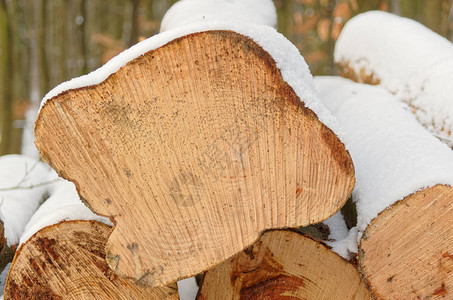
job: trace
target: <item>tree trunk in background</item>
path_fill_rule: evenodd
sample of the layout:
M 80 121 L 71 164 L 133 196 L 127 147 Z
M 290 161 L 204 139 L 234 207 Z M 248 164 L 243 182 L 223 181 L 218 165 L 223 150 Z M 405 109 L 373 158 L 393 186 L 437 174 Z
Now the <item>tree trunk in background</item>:
M 68 40 L 67 21 L 67 14 L 68 6 L 66 1 L 61 1 L 60 7 L 59 9 L 59 13 L 61 17 L 58 22 L 59 30 L 60 48 L 59 72 L 59 80 L 60 82 L 68 80 L 67 76 L 68 72 L 67 67 L 67 44 Z
M 114 25 L 109 25 L 114 29 L 113 36 L 116 40 L 122 40 L 124 24 L 125 1 L 121 0 L 116 0 L 112 5 L 113 11 L 111 15 L 110 21 L 109 23 Z
M 49 65 L 47 59 L 46 51 L 48 47 L 47 30 L 48 30 L 47 25 L 47 17 L 46 15 L 47 11 L 47 7 L 49 2 L 45 0 L 41 0 L 39 6 L 40 4 L 39 10 L 40 8 L 39 22 L 40 26 L 37 28 L 38 32 L 39 55 L 40 83 L 40 88 L 42 92 L 41 95 L 45 94 L 50 88 L 49 86 L 50 82 Z
M 423 16 L 424 24 L 428 27 L 437 32 L 440 33 L 441 29 L 441 22 L 443 21 L 440 15 L 442 12 L 442 4 L 443 0 L 431 0 L 426 2 L 423 11 L 422 10 Z
M 37 151 L 34 145 L 34 141 L 33 128 L 40 101 L 43 93 L 40 82 L 41 71 L 40 66 L 40 43 L 39 38 L 40 16 L 41 13 L 40 8 L 40 2 L 33 1 L 28 8 L 28 12 L 30 17 L 29 25 L 31 28 L 28 34 L 30 34 L 29 39 L 30 46 L 29 50 L 30 64 L 30 71 L 28 74 L 30 77 L 30 89 L 29 93 L 30 105 L 25 114 L 25 118 L 23 126 L 23 131 L 21 153 L 31 157 L 38 157 Z
M 0 126 L 1 133 L 0 140 L 0 155 L 9 154 L 11 149 L 12 117 L 12 79 L 13 75 L 12 60 L 12 35 L 11 24 L 7 9 L 6 0 L 0 0 L 0 45 L 1 49 L 0 56 L 1 89 L 0 100 L 0 117 L 1 121 Z
M 128 46 L 130 47 L 136 43 L 138 42 L 139 28 L 138 20 L 139 10 L 140 0 L 131 0 L 132 9 L 131 20 L 131 26 L 129 39 Z
M 291 5 L 293 1 L 291 0 L 276 0 L 275 3 L 277 9 L 278 23 L 278 31 L 282 33 L 283 35 L 288 36 L 288 34 L 291 30 L 292 11 L 291 10 L 292 5 Z
M 80 7 L 80 15 L 76 17 L 78 21 L 76 21 L 78 26 L 79 35 L 80 51 L 82 60 L 81 61 L 80 70 L 80 74 L 87 74 L 88 72 L 88 68 L 87 64 L 88 58 L 88 52 L 86 40 L 86 22 L 88 18 L 87 17 L 87 1 L 85 0 L 81 0 Z
M 450 8 L 448 18 L 448 25 L 447 34 L 447 38 L 449 38 L 449 40 L 453 40 L 453 3 L 451 0 Z
M 420 19 L 423 5 L 423 0 L 400 0 L 401 14 L 404 18 L 405 17 L 416 19 Z M 424 1 L 426 2 L 437 1 L 435 0 L 430 0 L 428 1 Z

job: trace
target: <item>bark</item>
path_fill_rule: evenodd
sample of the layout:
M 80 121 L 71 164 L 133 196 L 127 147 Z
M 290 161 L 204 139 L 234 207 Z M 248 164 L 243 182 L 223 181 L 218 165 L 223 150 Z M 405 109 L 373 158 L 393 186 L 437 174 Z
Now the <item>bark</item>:
M 169 299 L 178 299 L 176 285 L 153 289 L 135 286 L 132 282 L 120 278 L 111 271 L 105 261 L 104 243 L 110 231 L 110 227 L 102 223 L 91 221 L 70 221 L 60 223 L 43 228 L 25 243 L 21 245 L 10 268 L 5 287 L 4 299 L 103 299 L 107 300 L 114 299 Z
M 339 299 L 372 299 L 370 293 L 361 279 L 358 270 L 351 264 L 340 257 L 319 241 L 292 231 L 267 231 L 254 245 L 218 266 L 206 272 L 202 282 L 197 300 L 212 299 L 299 299 L 317 299 L 322 300 Z
M 107 244 L 109 264 L 118 274 L 136 278 L 141 284 L 164 285 L 177 279 L 199 273 L 237 253 L 253 242 L 264 229 L 306 225 L 319 222 L 338 211 L 350 194 L 354 182 L 352 162 L 342 143 L 302 102 L 281 76 L 269 54 L 248 38 L 232 32 L 215 31 L 186 36 L 135 59 L 99 85 L 64 93 L 48 102 L 42 109 L 36 125 L 36 143 L 43 158 L 51 163 L 56 170 L 77 182 L 81 195 L 97 214 L 114 217 L 117 225 Z
M 6 239 L 4 236 L 4 224 L 0 219 L 0 270 L 4 270 L 4 269 L 8 263 L 10 263 L 13 259 L 14 254 L 16 246 L 8 246 L 7 243 Z

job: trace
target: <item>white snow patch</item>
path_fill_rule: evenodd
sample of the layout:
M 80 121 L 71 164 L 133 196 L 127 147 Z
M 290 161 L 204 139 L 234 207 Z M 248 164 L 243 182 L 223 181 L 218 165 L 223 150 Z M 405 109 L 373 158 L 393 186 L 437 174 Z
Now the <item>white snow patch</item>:
M 348 231 L 346 223 L 342 214 L 340 210 L 338 212 L 323 222 L 325 224 L 329 227 L 330 230 L 329 239 L 337 240 L 341 240 L 348 237 Z
M 352 256 L 349 250 L 349 240 L 348 242 L 349 235 L 349 231 L 343 216 L 340 211 L 322 223 L 326 224 L 329 228 L 330 232 L 328 239 L 330 240 L 324 242 L 332 247 L 332 251 L 338 254 L 344 258 L 349 260 Z
M 179 281 L 177 282 L 179 297 L 180 300 L 195 300 L 199 288 L 196 282 L 196 281 L 195 277 L 191 277 Z
M 213 20 L 233 22 L 239 21 L 271 26 L 275 28 L 277 24 L 277 16 L 276 9 L 272 0 L 182 0 L 175 3 L 166 13 L 163 18 L 160 32 L 199 21 L 208 21 Z
M 5 235 L 8 245 L 17 244 L 27 223 L 47 195 L 51 183 L 57 179 L 56 175 L 48 165 L 36 159 L 21 155 L 6 155 L 0 157 L 0 218 L 4 223 L 5 231 Z
M 372 219 L 376 217 L 379 213 L 399 200 L 421 189 L 439 184 L 453 185 L 453 152 L 444 144 L 434 137 L 418 123 L 413 115 L 402 108 L 399 102 L 387 91 L 379 87 L 358 84 L 346 79 L 338 77 L 315 77 L 315 83 L 316 87 L 323 102 L 338 120 L 345 133 L 344 142 L 350 152 L 355 168 L 356 184 L 352 194 L 358 213 L 358 229 L 359 238 Z
M 165 31 L 137 44 L 110 60 L 107 64 L 87 75 L 82 76 L 63 83 L 59 85 L 49 92 L 44 98 L 41 104 L 41 109 L 45 105 L 46 101 L 65 91 L 98 84 L 102 82 L 130 61 L 149 51 L 159 48 L 177 38 L 194 33 L 219 30 L 223 30 L 232 31 L 248 37 L 254 41 L 272 56 L 281 72 L 283 78 L 293 89 L 300 99 L 311 110 L 317 115 L 318 119 L 328 127 L 341 138 L 342 133 L 338 130 L 337 121 L 328 111 L 319 100 L 314 90 L 313 86 L 312 77 L 306 64 L 298 49 L 282 35 L 269 26 L 238 22 L 232 23 L 221 21 L 207 21 L 203 22 L 192 23 L 182 27 L 178 27 L 171 30 Z
M 27 224 L 25 230 L 20 239 L 21 244 L 25 242 L 38 231 L 43 228 L 63 221 L 76 220 L 95 220 L 112 226 L 110 220 L 104 217 L 99 216 L 95 214 L 82 203 L 74 185 L 72 182 L 61 179 L 53 185 L 51 195 L 38 209 Z
M 416 108 L 415 114 L 420 123 L 442 139 L 449 139 L 448 144 L 453 148 L 453 139 L 451 134 L 453 126 L 453 86 L 450 81 L 453 76 L 453 44 L 449 41 L 417 22 L 388 13 L 375 11 L 371 11 L 352 18 L 345 26 L 336 44 L 334 58 L 335 62 L 345 62 L 357 73 L 363 71 L 367 74 L 373 74 L 380 79 L 380 84 L 392 93 L 396 95 L 398 99 Z

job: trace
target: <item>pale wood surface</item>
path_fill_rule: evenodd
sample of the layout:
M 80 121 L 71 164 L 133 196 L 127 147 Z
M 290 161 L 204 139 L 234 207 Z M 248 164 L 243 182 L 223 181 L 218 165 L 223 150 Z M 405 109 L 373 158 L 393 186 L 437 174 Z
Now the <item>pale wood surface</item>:
M 380 299 L 453 299 L 453 188 L 449 186 L 437 185 L 408 196 L 384 211 L 370 223 L 362 238 L 359 249 L 359 261 L 362 272 L 367 279 L 372 289 Z
M 10 269 L 5 288 L 5 299 L 90 299 L 127 299 L 179 299 L 178 297 L 176 285 L 159 288 L 147 288 L 139 287 L 117 276 L 108 266 L 105 260 L 105 253 L 104 246 L 111 228 L 105 224 L 93 221 L 69 221 L 46 227 L 37 233 L 19 248 Z
M 115 228 L 107 243 L 107 258 L 110 266 L 120 275 L 131 277 L 139 284 L 158 286 L 196 274 L 230 257 L 253 243 L 263 229 L 306 225 L 326 219 L 342 206 L 353 188 L 354 172 L 350 156 L 336 136 L 307 109 L 283 79 L 272 58 L 250 39 L 230 31 L 214 31 L 188 35 L 134 60 L 99 85 L 65 92 L 47 102 L 40 114 L 35 128 L 36 144 L 44 160 L 48 161 L 62 176 L 74 182 L 80 194 L 96 213 L 114 218 Z
M 371 299 L 371 296 L 357 269 L 351 264 L 330 250 L 322 243 L 294 231 L 282 230 L 267 231 L 253 246 L 211 270 L 206 273 L 197 300 L 214 299 L 295 299 L 340 300 L 349 299 L 355 299 L 360 300 Z

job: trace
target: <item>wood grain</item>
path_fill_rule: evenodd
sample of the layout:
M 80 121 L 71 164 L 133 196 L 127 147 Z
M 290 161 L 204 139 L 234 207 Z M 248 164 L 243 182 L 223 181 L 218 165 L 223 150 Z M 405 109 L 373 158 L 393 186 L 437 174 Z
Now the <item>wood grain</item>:
M 211 31 L 185 36 L 133 60 L 101 84 L 65 92 L 47 102 L 42 109 L 35 126 L 36 144 L 42 157 L 56 169 L 61 176 L 74 182 L 80 194 L 95 212 L 113 218 L 115 226 L 107 245 L 107 259 L 112 269 L 122 276 L 130 277 L 140 285 L 161 286 L 203 271 L 230 257 L 253 243 L 264 229 L 307 225 L 326 219 L 342 206 L 353 188 L 354 172 L 350 156 L 336 136 L 308 109 L 283 79 L 273 59 L 259 46 L 247 37 L 228 31 Z
M 350 263 L 340 257 L 323 244 L 304 235 L 288 230 L 266 231 L 261 238 L 250 248 L 218 266 L 206 272 L 197 300 L 214 299 L 242 299 L 283 299 L 292 300 L 303 299 L 334 300 L 355 299 L 359 300 L 371 299 L 371 296 L 357 269 Z
M 69 221 L 46 227 L 38 232 L 19 248 L 10 269 L 5 287 L 4 299 L 103 299 L 107 300 L 114 299 L 179 299 L 176 286 L 157 288 L 141 288 L 117 276 L 108 266 L 105 260 L 105 243 L 111 228 L 105 224 L 94 221 Z
M 381 213 L 368 226 L 361 240 L 359 251 L 359 260 L 362 271 L 372 289 L 380 299 L 452 299 L 453 293 L 453 188 L 445 185 L 436 185 L 408 196 Z

